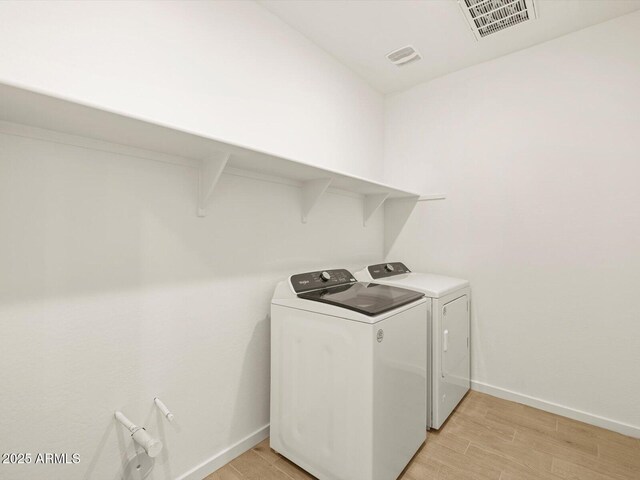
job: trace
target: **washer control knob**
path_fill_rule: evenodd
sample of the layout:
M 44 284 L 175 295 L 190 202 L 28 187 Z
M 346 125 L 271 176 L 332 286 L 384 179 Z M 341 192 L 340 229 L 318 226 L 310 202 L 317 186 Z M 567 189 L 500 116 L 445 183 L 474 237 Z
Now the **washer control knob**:
M 320 279 L 325 282 L 331 279 L 331 277 L 329 273 L 325 271 L 322 271 L 320 275 Z
M 389 272 L 393 272 L 395 269 L 393 265 L 389 263 L 388 262 L 385 266 L 385 270 Z

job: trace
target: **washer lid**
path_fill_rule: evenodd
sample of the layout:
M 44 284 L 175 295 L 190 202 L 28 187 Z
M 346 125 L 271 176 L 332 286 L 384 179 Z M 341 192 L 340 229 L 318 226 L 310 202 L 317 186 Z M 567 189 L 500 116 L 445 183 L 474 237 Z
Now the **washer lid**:
M 423 297 L 423 293 L 393 286 L 370 283 L 357 282 L 321 289 L 314 290 L 297 294 L 299 298 L 333 305 L 358 312 L 370 316 L 374 316 L 394 309 L 415 301 Z

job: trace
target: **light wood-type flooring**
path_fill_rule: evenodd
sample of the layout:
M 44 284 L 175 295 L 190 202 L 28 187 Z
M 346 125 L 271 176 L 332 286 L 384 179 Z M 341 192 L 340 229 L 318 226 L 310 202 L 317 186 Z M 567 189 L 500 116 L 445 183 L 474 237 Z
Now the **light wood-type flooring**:
M 589 425 L 519 404 L 472 391 L 464 399 L 439 432 L 430 431 L 427 442 L 418 452 L 399 478 L 406 480 L 429 480 L 433 479 L 462 480 L 531 480 L 535 479 L 610 480 L 640 480 L 640 440 Z M 204 480 L 294 480 L 315 478 L 270 449 L 267 439 L 209 476 Z

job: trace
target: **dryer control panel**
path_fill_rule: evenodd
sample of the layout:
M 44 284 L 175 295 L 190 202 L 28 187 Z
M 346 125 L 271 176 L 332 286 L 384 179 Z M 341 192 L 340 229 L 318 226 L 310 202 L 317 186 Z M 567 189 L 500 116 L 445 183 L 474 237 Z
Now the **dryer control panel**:
M 387 263 L 368 266 L 369 273 L 373 279 L 385 278 L 401 274 L 410 273 L 410 271 L 403 263 L 399 262 L 391 262 Z
M 290 282 L 295 292 L 298 293 L 346 284 L 355 283 L 356 281 L 355 277 L 346 269 L 335 269 L 331 270 L 327 270 L 295 274 L 290 277 Z

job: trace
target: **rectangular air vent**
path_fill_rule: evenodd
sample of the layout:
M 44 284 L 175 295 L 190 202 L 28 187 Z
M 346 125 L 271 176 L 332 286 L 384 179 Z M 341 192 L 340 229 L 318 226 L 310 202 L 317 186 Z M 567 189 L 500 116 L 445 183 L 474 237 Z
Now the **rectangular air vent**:
M 421 59 L 420 54 L 413 46 L 409 45 L 393 51 L 387 54 L 386 57 L 393 63 L 398 66 L 402 66 Z
M 536 18 L 534 0 L 458 0 L 461 8 L 477 40 L 529 20 Z

